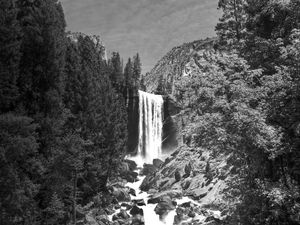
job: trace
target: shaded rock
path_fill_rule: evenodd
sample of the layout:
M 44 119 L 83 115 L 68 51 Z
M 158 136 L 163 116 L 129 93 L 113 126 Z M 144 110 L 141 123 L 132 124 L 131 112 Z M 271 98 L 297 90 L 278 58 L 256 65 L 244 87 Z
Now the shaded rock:
M 191 180 L 187 179 L 181 184 L 183 185 L 181 185 L 183 190 L 185 190 L 189 188 L 191 183 Z
M 129 171 L 123 171 L 120 173 L 120 177 L 126 180 L 128 181 L 126 182 L 130 182 L 132 183 L 136 181 L 138 176 L 138 173 L 137 173 L 133 171 L 127 170 Z
M 143 215 L 143 209 L 140 208 L 135 205 L 134 205 L 130 211 L 130 214 L 134 216 L 137 215 Z
M 189 163 L 185 166 L 184 170 L 185 172 L 185 176 L 187 177 L 190 176 L 192 169 L 191 163 Z
M 121 208 L 122 207 L 118 204 L 113 207 L 116 209 L 116 210 Z
M 146 205 L 144 199 L 138 199 L 136 200 L 132 200 L 132 202 L 139 206 L 143 206 Z
M 147 175 L 145 176 L 152 174 L 157 171 L 157 169 L 154 165 L 150 164 L 145 164 L 144 163 L 143 168 L 141 172 L 141 175 Z
M 128 159 L 124 160 L 124 162 L 128 164 L 129 170 L 133 171 L 137 169 L 137 165 L 136 162 Z
M 169 197 L 171 199 L 177 198 L 181 198 L 182 196 L 182 192 L 178 190 L 168 190 L 170 191 L 166 191 L 158 193 L 150 197 L 148 201 L 148 204 L 154 204 L 159 203 L 159 202 L 164 200 L 164 198 Z
M 175 178 L 176 182 L 179 182 L 181 179 L 181 175 L 179 171 L 180 170 L 176 170 L 175 174 Z
M 113 187 L 113 193 L 112 193 L 118 201 L 123 201 L 127 202 L 131 200 L 131 198 L 128 192 L 128 189 L 126 188 L 119 188 Z
M 130 218 L 130 217 L 126 211 L 125 210 L 121 210 L 120 213 L 117 214 L 118 217 L 122 219 L 126 219 Z
M 176 207 L 169 196 L 164 196 L 154 209 L 155 213 L 161 216 L 168 212 L 169 211 L 175 209 Z
M 158 159 L 153 159 L 153 163 L 154 167 L 159 168 L 160 168 L 160 167 L 164 162 L 162 160 Z
M 104 209 L 106 210 L 104 211 L 108 214 L 106 215 L 111 215 L 115 212 L 113 208 L 112 207 L 108 207 Z
M 144 225 L 144 217 L 141 215 L 137 215 L 133 217 L 130 225 Z
M 180 205 L 182 207 L 187 208 L 191 207 L 191 202 L 189 201 L 190 202 L 186 202 Z
M 127 203 L 123 203 L 122 202 L 121 207 L 125 207 L 127 211 L 128 210 L 132 208 L 132 207 L 133 206 Z
M 189 211 L 188 216 L 192 218 L 194 218 L 196 215 L 197 214 L 193 211 Z
M 136 191 L 132 188 L 129 189 L 129 194 L 134 195 L 132 196 L 136 196 Z

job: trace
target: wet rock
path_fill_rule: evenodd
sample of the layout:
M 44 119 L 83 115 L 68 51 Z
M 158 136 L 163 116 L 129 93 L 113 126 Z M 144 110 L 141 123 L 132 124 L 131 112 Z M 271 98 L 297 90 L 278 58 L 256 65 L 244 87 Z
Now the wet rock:
M 136 196 L 136 191 L 132 188 L 129 189 L 129 194 L 133 195 L 131 196 Z
M 158 159 L 153 159 L 153 163 L 154 167 L 158 168 L 162 167 L 161 166 L 164 162 L 162 160 Z
M 180 170 L 176 170 L 175 175 L 175 181 L 178 182 L 181 180 L 181 175 L 179 171 Z
M 137 169 L 137 165 L 136 162 L 128 159 L 124 160 L 124 162 L 125 164 L 126 162 L 129 168 L 129 170 L 133 171 Z
M 191 180 L 187 178 L 182 184 L 183 185 L 181 185 L 183 190 L 185 190 L 189 188 L 191 184 Z
M 197 215 L 196 214 L 195 212 L 190 210 L 188 214 L 189 217 L 193 218 Z
M 141 215 L 137 215 L 133 217 L 130 225 L 144 225 L 144 217 Z
M 125 207 L 127 211 L 128 210 L 132 208 L 132 207 L 133 206 L 127 203 L 123 203 L 122 202 L 121 207 Z
M 148 204 L 154 204 L 158 203 L 164 199 L 165 197 L 169 197 L 170 199 L 181 198 L 182 196 L 182 192 L 178 190 L 168 190 L 170 191 L 166 191 L 158 193 L 150 197 L 148 201 Z
M 157 171 L 157 169 L 154 165 L 150 164 L 145 164 L 144 163 L 143 168 L 141 172 L 141 175 L 147 175 L 145 176 L 152 174 Z
M 144 213 L 143 214 L 143 209 L 140 208 L 135 205 L 134 205 L 130 211 L 130 214 L 134 216 L 137 215 L 143 215 Z
M 98 215 L 100 216 L 96 216 L 95 218 L 98 223 L 102 222 L 103 223 L 105 224 L 109 222 L 109 219 L 107 215 Z
M 191 207 L 191 202 L 189 201 L 190 202 L 186 202 L 180 205 L 182 207 L 186 208 Z
M 185 176 L 188 177 L 190 176 L 192 169 L 191 163 L 189 163 L 185 166 L 184 170 L 185 172 Z
M 121 208 L 122 207 L 118 204 L 113 207 L 116 209 L 116 210 Z
M 113 204 L 119 204 L 119 201 L 115 198 L 113 198 L 111 202 Z
M 109 215 L 111 215 L 115 212 L 113 208 L 111 207 L 107 207 L 106 209 L 105 207 L 105 212 Z
M 125 220 L 129 218 L 130 218 L 130 217 L 126 211 L 125 210 L 121 210 L 120 213 L 117 214 L 118 218 L 121 219 L 125 219 Z
M 128 189 L 126 188 L 121 188 L 113 187 L 113 193 L 112 193 L 118 201 L 123 201 L 127 202 L 131 200 L 131 198 L 128 192 Z
M 146 205 L 144 199 L 138 199 L 136 200 L 132 200 L 132 202 L 139 206 L 143 206 Z
M 126 180 L 128 181 L 126 182 L 130 182 L 132 183 L 136 181 L 138 176 L 138 173 L 137 173 L 133 171 L 127 170 L 129 171 L 122 171 L 120 174 L 121 178 L 125 179 Z
M 176 207 L 169 196 L 164 196 L 154 209 L 155 213 L 161 216 L 168 212 L 169 211 L 175 209 Z

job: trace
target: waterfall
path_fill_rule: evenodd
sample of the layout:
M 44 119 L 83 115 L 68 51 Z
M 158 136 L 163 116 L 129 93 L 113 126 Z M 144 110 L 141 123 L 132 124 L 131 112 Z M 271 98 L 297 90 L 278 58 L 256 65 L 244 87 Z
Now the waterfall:
M 153 159 L 160 158 L 161 154 L 162 137 L 163 119 L 163 99 L 161 95 L 156 95 L 140 91 L 139 90 L 139 135 L 138 154 L 137 156 L 142 159 L 146 163 L 152 163 Z

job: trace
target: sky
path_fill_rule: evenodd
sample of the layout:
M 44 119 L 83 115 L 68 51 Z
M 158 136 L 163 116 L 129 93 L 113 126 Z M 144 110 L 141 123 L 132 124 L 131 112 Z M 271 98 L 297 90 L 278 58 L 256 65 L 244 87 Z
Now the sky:
M 220 16 L 220 11 L 217 10 L 217 4 L 218 0 L 61 0 L 65 13 L 67 25 L 67 30 L 75 32 L 82 32 L 86 34 L 92 34 L 99 35 L 103 41 L 109 54 L 114 51 L 118 51 L 123 59 L 125 64 L 128 58 L 134 56 L 137 52 L 140 54 L 143 67 L 143 73 L 150 71 L 158 61 L 162 57 L 171 49 L 184 43 L 208 37 L 215 36 L 214 28 Z

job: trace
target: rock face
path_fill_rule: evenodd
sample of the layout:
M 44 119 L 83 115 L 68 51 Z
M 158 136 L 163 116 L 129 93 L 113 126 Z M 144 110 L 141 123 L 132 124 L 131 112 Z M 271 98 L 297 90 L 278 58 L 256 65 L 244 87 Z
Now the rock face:
M 174 195 L 179 196 L 188 196 L 195 200 L 199 200 L 201 203 L 211 205 L 217 205 L 221 207 L 224 203 L 224 193 L 223 191 L 226 187 L 226 182 L 230 177 L 230 168 L 228 168 L 226 161 L 227 157 L 222 155 L 214 157 L 209 152 L 202 149 L 196 149 L 186 146 L 182 146 L 176 150 L 164 164 L 160 168 L 157 172 L 146 177 L 142 183 L 141 188 L 144 192 L 150 189 L 155 189 L 159 191 L 161 196 L 166 195 L 173 197 Z M 159 194 L 149 199 L 149 203 L 159 203 Z M 210 162 L 210 177 L 207 176 L 206 167 L 208 159 Z
M 175 81 L 179 79 L 183 76 L 186 76 L 194 70 L 198 68 L 198 62 L 201 57 L 202 51 L 207 50 L 213 49 L 215 44 L 216 38 L 207 38 L 209 39 L 195 41 L 190 43 L 186 43 L 180 46 L 175 47 L 162 58 L 155 66 L 145 77 L 145 83 L 148 92 L 158 93 L 162 94 L 166 94 L 176 101 L 175 95 L 177 91 L 175 85 Z

